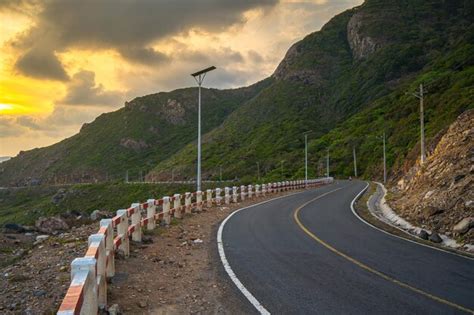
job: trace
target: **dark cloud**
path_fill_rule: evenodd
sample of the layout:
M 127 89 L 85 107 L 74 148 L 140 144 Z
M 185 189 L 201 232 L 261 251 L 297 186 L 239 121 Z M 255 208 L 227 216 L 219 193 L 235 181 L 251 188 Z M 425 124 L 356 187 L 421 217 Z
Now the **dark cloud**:
M 59 104 L 70 105 L 107 106 L 113 106 L 115 107 L 119 105 L 123 102 L 123 96 L 122 92 L 105 90 L 102 84 L 96 85 L 95 78 L 95 73 L 91 71 L 81 71 L 73 75 L 70 82 L 67 87 L 67 92 L 65 97 L 57 103 Z
M 259 8 L 266 9 L 272 8 L 279 0 L 202 0 L 198 1 L 192 0 L 127 1 L 123 0 L 91 0 L 73 1 L 51 0 L 44 3 L 43 10 L 38 14 L 35 26 L 18 38 L 15 44 L 23 49 L 30 49 L 40 44 L 50 53 L 33 49 L 28 52 L 26 61 L 16 63 L 18 67 L 23 73 L 29 73 L 34 76 L 43 75 L 48 73 L 37 69 L 36 61 L 46 57 L 48 62 L 53 61 L 54 52 L 60 52 L 73 47 L 101 49 L 116 49 L 123 57 L 135 62 L 155 64 L 166 59 L 162 53 L 155 51 L 149 47 L 153 42 L 175 34 L 185 33 L 194 28 L 198 28 L 210 32 L 219 32 L 233 25 L 245 22 L 243 13 L 251 9 Z M 57 79 L 61 76 L 57 69 L 51 73 L 51 79 Z M 52 64 L 56 69 L 58 64 Z
M 28 51 L 18 59 L 15 65 L 16 69 L 21 73 L 35 78 L 44 79 L 48 79 L 64 81 L 68 80 L 68 76 L 54 52 L 49 50 L 33 48 Z
M 124 47 L 119 50 L 120 54 L 125 58 L 135 62 L 144 64 L 149 65 L 156 65 L 169 60 L 169 57 L 162 53 L 157 51 L 152 48 L 130 47 Z

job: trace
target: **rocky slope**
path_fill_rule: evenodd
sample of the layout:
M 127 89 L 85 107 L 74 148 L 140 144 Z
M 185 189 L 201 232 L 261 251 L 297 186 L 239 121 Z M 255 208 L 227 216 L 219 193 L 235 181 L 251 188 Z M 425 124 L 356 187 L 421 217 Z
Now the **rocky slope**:
M 416 224 L 448 235 L 452 235 L 462 241 L 473 244 L 474 240 L 474 110 L 469 110 L 458 117 L 439 141 L 423 166 L 418 163 L 412 167 L 391 191 L 391 205 L 403 216 Z

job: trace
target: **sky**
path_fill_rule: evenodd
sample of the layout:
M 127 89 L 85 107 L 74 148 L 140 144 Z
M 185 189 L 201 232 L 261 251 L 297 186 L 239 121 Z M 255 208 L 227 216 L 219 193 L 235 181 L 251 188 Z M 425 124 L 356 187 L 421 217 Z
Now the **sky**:
M 232 88 L 251 84 L 271 75 L 291 45 L 310 33 L 318 30 L 333 16 L 347 9 L 361 4 L 362 0 L 142 0 L 0 0 L 0 156 L 14 156 L 22 151 L 53 144 L 78 132 L 83 124 L 89 122 L 102 113 L 116 110 L 124 106 L 124 102 L 138 96 L 196 85 L 189 74 L 211 65 L 218 68 L 206 77 L 205 87 Z

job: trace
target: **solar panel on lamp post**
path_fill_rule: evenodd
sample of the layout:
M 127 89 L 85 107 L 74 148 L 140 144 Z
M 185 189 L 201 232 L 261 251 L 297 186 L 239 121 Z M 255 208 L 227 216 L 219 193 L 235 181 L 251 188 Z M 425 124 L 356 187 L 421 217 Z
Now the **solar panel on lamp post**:
M 216 69 L 216 67 L 212 66 L 207 68 L 191 74 L 194 78 L 198 84 L 198 121 L 198 141 L 197 174 L 196 182 L 197 184 L 197 191 L 201 191 L 201 87 L 207 72 L 209 72 Z

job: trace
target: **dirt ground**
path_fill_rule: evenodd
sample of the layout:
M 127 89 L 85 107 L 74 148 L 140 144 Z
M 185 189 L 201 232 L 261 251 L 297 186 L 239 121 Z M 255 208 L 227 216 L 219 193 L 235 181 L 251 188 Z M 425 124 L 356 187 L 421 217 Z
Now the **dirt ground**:
M 236 209 L 295 191 L 288 191 L 233 204 L 209 208 L 198 214 L 190 214 L 179 220 L 174 219 L 170 226 L 156 229 L 150 233 L 144 232 L 153 243 L 132 243 L 130 258 L 116 260 L 116 275 L 108 286 L 108 305 L 118 304 L 121 314 L 232 314 L 253 313 L 254 311 L 237 291 L 234 285 L 225 273 L 217 253 L 216 235 L 219 224 L 226 216 Z M 17 261 L 0 269 L 0 314 L 55 314 L 66 292 L 70 282 L 70 264 L 74 258 L 83 256 L 87 248 L 87 237 L 98 230 L 98 223 L 95 222 L 49 238 L 31 248 L 18 248 L 24 251 Z M 11 247 L 21 236 L 17 234 L 4 237 Z
M 159 229 L 157 234 L 152 235 L 153 243 L 148 245 L 138 244 L 132 244 L 131 258 L 116 261 L 116 267 L 119 274 L 109 286 L 109 305 L 118 304 L 123 314 L 231 314 L 254 313 L 244 298 L 238 294 L 234 285 L 226 275 L 217 252 L 216 236 L 218 227 L 221 221 L 236 209 L 268 199 L 278 197 L 277 193 L 270 196 L 208 209 L 199 214 L 187 215 L 183 220 L 176 220 L 168 227 Z

